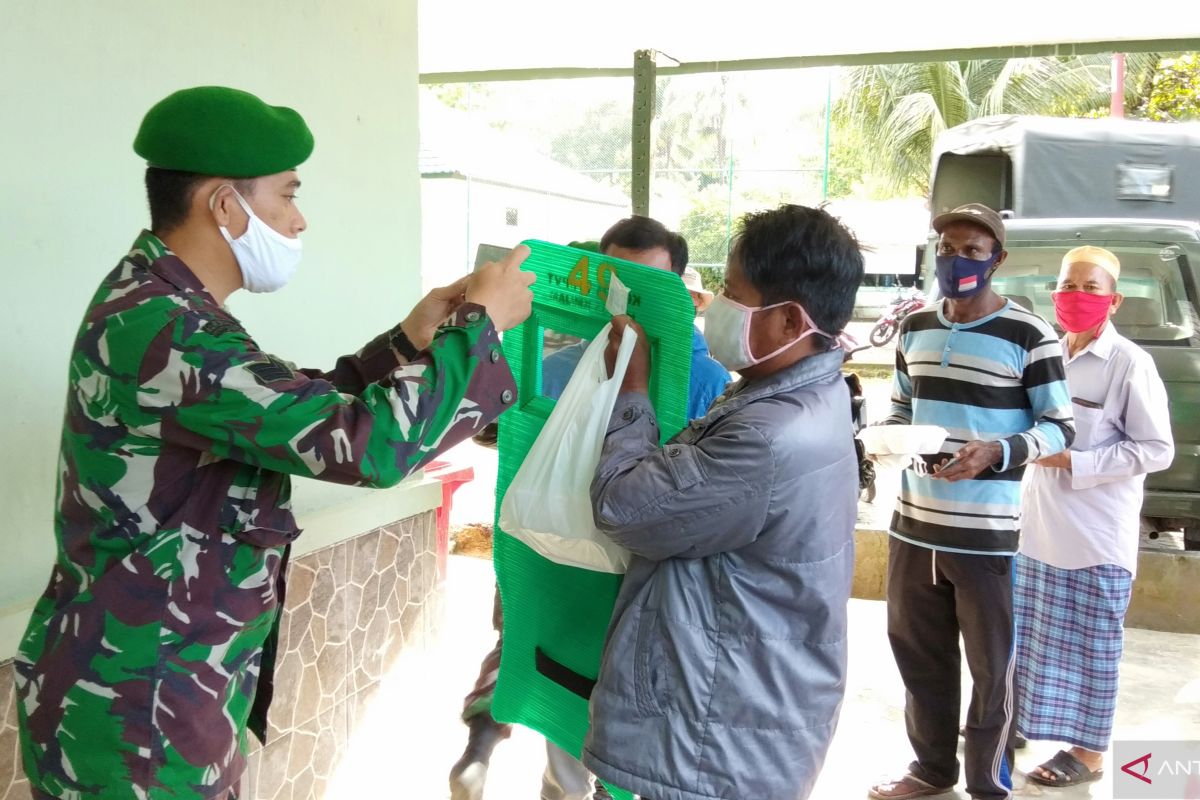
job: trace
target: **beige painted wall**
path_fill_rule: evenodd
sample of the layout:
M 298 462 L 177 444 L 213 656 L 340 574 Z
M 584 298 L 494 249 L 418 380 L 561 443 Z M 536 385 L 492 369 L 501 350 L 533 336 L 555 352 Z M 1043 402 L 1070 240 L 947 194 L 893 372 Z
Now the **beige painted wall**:
M 317 139 L 314 155 L 301 169 L 300 204 L 309 221 L 304 260 L 295 282 L 274 296 L 236 295 L 229 304 L 264 348 L 306 366 L 324 366 L 400 319 L 419 295 L 420 277 L 416 31 L 416 0 L 352 0 L 335 4 L 306 0 L 210 0 L 204 3 L 122 0 L 105 2 L 4 0 L 0 42 L 0 251 L 4 293 L 0 344 L 0 553 L 0 661 L 11 655 L 31 601 L 44 587 L 53 554 L 52 519 L 56 459 L 69 349 L 83 309 L 101 277 L 116 264 L 147 220 L 140 162 L 130 147 L 141 117 L 152 104 L 177 88 L 220 83 L 256 92 L 269 102 L 295 107 L 305 116 Z M 330 527 L 329 510 L 354 505 L 355 491 L 301 481 L 295 496 L 301 519 L 316 514 Z

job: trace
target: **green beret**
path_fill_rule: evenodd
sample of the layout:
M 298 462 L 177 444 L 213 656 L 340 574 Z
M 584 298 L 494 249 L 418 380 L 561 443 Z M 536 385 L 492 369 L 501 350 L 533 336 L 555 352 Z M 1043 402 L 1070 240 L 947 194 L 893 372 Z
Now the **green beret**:
M 291 108 L 268 105 L 251 93 L 224 87 L 204 86 L 177 91 L 156 104 L 145 115 L 134 142 L 134 151 L 153 167 L 229 178 L 251 178 L 278 173 L 295 168 L 310 156 L 314 143 L 312 134 L 301 116 Z

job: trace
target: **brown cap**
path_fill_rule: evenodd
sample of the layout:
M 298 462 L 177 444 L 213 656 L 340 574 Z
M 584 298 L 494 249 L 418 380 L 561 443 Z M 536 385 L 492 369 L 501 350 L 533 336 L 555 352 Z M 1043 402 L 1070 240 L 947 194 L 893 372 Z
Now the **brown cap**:
M 1001 216 L 994 210 L 982 204 L 976 203 L 969 203 L 937 216 L 932 221 L 932 226 L 935 231 L 940 233 L 949 225 L 956 222 L 964 222 L 974 224 L 989 231 L 1002 247 L 1005 241 L 1005 228 Z

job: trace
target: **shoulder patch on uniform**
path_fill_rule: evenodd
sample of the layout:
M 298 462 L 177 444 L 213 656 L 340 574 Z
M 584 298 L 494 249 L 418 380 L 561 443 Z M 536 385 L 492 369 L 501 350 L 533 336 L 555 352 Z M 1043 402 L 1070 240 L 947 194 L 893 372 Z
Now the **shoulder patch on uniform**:
M 260 383 L 267 384 L 282 381 L 288 381 L 293 379 L 295 374 L 287 364 L 273 356 L 264 356 L 264 360 L 246 365 L 248 369 Z
M 231 333 L 245 333 L 244 329 L 235 320 L 218 317 L 213 317 L 206 321 L 204 328 L 204 332 L 211 336 L 218 337 Z

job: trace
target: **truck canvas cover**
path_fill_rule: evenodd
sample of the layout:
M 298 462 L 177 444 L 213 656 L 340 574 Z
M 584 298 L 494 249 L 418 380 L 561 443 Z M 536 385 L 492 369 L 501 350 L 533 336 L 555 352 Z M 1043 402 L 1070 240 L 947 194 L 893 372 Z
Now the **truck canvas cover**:
M 1166 123 L 1118 119 L 1076 119 L 1005 115 L 981 118 L 944 131 L 936 140 L 933 154 L 932 211 L 934 215 L 968 202 L 981 202 L 1021 218 L 1107 217 L 1200 220 L 1200 123 Z

